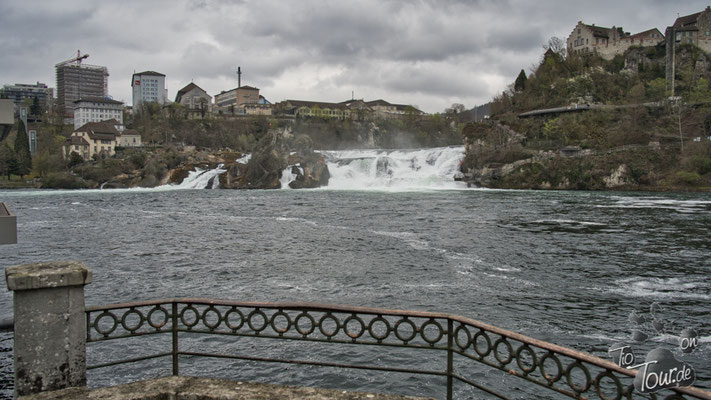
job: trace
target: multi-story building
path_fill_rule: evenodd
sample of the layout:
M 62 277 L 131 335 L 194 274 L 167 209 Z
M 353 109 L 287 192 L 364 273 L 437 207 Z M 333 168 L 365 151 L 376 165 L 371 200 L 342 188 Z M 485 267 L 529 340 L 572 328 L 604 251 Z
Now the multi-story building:
M 74 114 L 74 130 L 89 122 L 100 122 L 112 119 L 116 120 L 123 125 L 123 103 L 115 100 L 103 98 L 85 98 L 75 101 Z
M 707 6 L 707 8 L 700 12 L 677 18 L 672 26 L 667 28 L 666 32 L 669 45 L 672 39 L 676 44 L 685 43 L 690 43 L 695 45 L 707 52 L 711 52 L 711 6 Z
M 613 26 L 612 28 L 601 27 L 594 24 L 590 25 L 585 24 L 580 20 L 567 39 L 567 48 L 568 54 L 584 54 L 593 53 L 597 54 L 603 58 L 609 60 L 613 59 L 615 55 L 624 53 L 626 50 L 633 46 L 647 47 L 654 46 L 664 41 L 664 35 L 656 28 L 651 29 L 632 35 L 621 28 Z
M 234 89 L 223 91 L 215 96 L 215 106 L 235 114 L 246 114 L 245 106 L 250 105 L 259 104 L 260 98 L 259 89 L 251 86 L 241 86 Z
M 7 98 L 13 100 L 16 107 L 21 105 L 22 101 L 27 99 L 32 101 L 37 97 L 39 104 L 43 107 L 48 108 L 54 95 L 54 88 L 48 88 L 46 84 L 38 82 L 35 84 L 25 84 L 17 83 L 13 85 L 4 85 L 2 89 L 0 89 L 0 93 Z
M 100 157 L 113 156 L 115 153 L 115 149 L 118 144 L 117 137 L 121 135 L 118 130 L 110 123 L 90 122 L 75 130 L 67 140 L 64 147 L 65 149 L 64 154 L 65 158 L 69 158 L 72 152 L 76 152 L 86 160 L 90 159 L 96 155 Z
M 117 138 L 118 143 L 116 144 L 120 147 L 138 147 L 142 146 L 142 142 L 140 134 L 136 130 L 130 129 L 122 129 L 120 134 Z
M 55 65 L 57 82 L 57 109 L 64 113 L 65 119 L 70 121 L 73 117 L 74 107 L 74 102 L 82 98 L 95 97 L 103 98 L 108 96 L 108 78 L 109 74 L 106 67 L 75 63 L 65 61 Z
M 132 104 L 134 113 L 140 110 L 140 104 L 154 102 L 160 104 L 165 104 L 167 97 L 167 91 L 165 87 L 165 75 L 154 71 L 145 71 L 140 73 L 134 73 L 133 75 L 131 84 L 132 88 Z
M 346 119 L 351 118 L 351 111 L 345 103 L 334 103 L 310 101 L 298 100 L 285 100 L 275 105 L 276 108 L 286 115 L 291 115 L 295 117 L 318 117 L 329 118 Z
M 211 112 L 211 107 L 212 97 L 205 91 L 201 88 L 193 83 L 191 83 L 178 91 L 176 95 L 175 102 L 184 106 L 187 115 L 191 117 L 204 117 L 207 113 Z

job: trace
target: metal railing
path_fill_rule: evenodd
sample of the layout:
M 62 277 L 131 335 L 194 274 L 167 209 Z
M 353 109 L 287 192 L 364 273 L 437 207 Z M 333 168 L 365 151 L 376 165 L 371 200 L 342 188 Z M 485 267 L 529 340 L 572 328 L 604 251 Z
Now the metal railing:
M 571 398 L 630 399 L 639 397 L 631 383 L 637 371 L 624 369 L 611 362 L 583 353 L 535 339 L 467 318 L 447 314 L 305 303 L 265 303 L 239 302 L 192 298 L 180 298 L 92 307 L 87 308 L 87 342 L 92 342 L 159 334 L 172 334 L 172 348 L 168 351 L 88 366 L 92 369 L 164 357 L 172 357 L 172 375 L 179 375 L 181 357 L 204 357 L 382 371 L 438 376 L 446 379 L 446 399 L 453 399 L 454 382 L 461 382 L 498 398 L 507 399 L 507 395 L 465 376 L 467 369 L 461 366 L 479 363 L 539 386 L 541 392 L 555 392 Z M 392 365 L 350 364 L 327 361 L 302 360 L 180 350 L 180 336 L 186 333 L 289 340 L 309 342 L 351 344 L 420 350 L 433 350 L 444 353 L 445 369 L 407 368 Z M 646 398 L 672 400 L 691 398 L 711 400 L 711 393 L 691 386 L 648 395 Z

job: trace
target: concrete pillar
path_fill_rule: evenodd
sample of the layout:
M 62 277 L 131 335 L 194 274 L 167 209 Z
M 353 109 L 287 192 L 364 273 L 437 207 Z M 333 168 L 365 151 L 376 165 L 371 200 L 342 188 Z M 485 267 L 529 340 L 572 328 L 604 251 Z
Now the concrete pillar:
M 16 396 L 86 385 L 86 322 L 84 296 L 84 285 L 91 282 L 92 272 L 80 262 L 69 261 L 28 264 L 9 267 L 5 271 L 8 290 L 13 291 L 14 311 L 14 356 L 15 392 Z

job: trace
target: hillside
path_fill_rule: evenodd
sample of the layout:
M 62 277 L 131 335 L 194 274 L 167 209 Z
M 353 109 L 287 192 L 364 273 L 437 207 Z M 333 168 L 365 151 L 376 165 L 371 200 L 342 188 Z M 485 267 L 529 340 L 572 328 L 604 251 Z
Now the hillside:
M 598 189 L 703 190 L 711 187 L 711 133 L 711 56 L 690 45 L 683 45 L 678 48 L 676 58 L 675 100 L 670 100 L 670 86 L 665 78 L 665 46 L 647 48 L 633 48 L 609 62 L 595 55 L 565 55 L 563 51 L 547 53 L 528 77 L 523 70 L 510 89 L 495 98 L 491 105 L 491 120 L 467 125 L 463 132 L 468 154 L 462 166 L 468 181 L 474 184 L 493 187 L 548 189 Z M 538 114 L 530 111 L 556 109 L 556 112 L 542 111 Z M 522 113 L 535 114 L 526 118 Z

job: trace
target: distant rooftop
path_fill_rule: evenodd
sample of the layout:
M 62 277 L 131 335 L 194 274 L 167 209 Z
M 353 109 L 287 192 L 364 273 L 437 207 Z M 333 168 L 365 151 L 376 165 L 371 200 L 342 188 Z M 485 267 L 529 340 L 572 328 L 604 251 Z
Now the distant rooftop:
M 123 102 L 111 99 L 104 98 L 100 97 L 86 97 L 78 100 L 75 100 L 74 103 L 87 102 L 103 103 L 108 104 L 123 104 Z
M 134 76 L 139 75 L 158 76 L 162 76 L 164 77 L 167 75 L 154 71 L 143 71 L 145 72 L 135 73 L 133 74 Z

